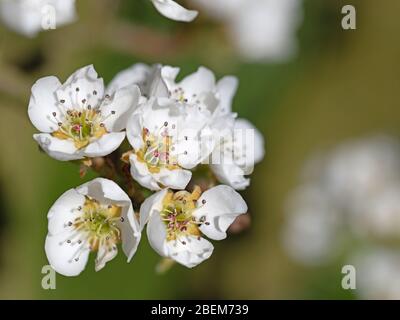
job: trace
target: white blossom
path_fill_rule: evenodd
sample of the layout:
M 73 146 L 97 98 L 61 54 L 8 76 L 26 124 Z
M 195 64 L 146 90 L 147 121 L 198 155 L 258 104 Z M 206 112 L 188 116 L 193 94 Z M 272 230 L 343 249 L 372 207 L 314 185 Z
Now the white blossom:
M 214 240 L 221 240 L 227 237 L 226 231 L 238 215 L 247 213 L 247 205 L 241 196 L 230 187 L 222 185 L 212 188 L 201 194 L 201 190 L 197 186 L 192 193 L 185 191 L 173 192 L 167 189 L 158 192 L 145 200 L 140 209 L 140 224 L 142 229 L 147 222 L 147 236 L 152 248 L 163 257 L 169 258 L 191 269 L 210 257 L 213 251 L 213 246 L 204 236 Z
M 125 128 L 128 115 L 137 107 L 140 97 L 140 89 L 135 85 L 129 85 L 106 95 L 102 78 L 98 78 L 95 68 L 90 65 L 80 69 L 70 76 L 65 83 L 61 84 L 59 80 L 53 76 L 41 78 L 33 85 L 28 110 L 29 118 L 33 124 L 41 133 L 35 134 L 34 138 L 45 152 L 54 158 L 63 161 L 81 159 L 88 157 L 104 156 L 114 151 L 121 144 L 125 137 L 125 132 L 121 131 Z
M 131 165 L 131 173 L 134 179 L 143 186 L 152 190 L 159 190 L 165 187 L 176 189 L 184 189 L 191 179 L 192 174 L 190 170 L 211 154 L 214 146 L 211 129 L 207 125 L 197 108 L 177 104 L 173 101 L 169 104 L 160 105 L 157 99 L 151 98 L 137 109 L 128 120 L 127 131 L 128 139 L 133 148 L 133 152 L 129 156 L 129 161 Z
M 67 190 L 54 204 L 48 214 L 48 233 L 45 245 L 45 249 L 48 260 L 55 271 L 66 276 L 75 276 L 81 273 L 86 266 L 90 251 L 97 251 L 97 255 L 95 268 L 97 272 L 104 267 L 106 263 L 114 258 L 117 254 L 117 244 L 122 243 L 122 249 L 130 262 L 135 253 L 141 237 L 139 223 L 134 213 L 130 199 L 118 185 L 113 181 L 101 178 L 97 178 L 74 189 Z

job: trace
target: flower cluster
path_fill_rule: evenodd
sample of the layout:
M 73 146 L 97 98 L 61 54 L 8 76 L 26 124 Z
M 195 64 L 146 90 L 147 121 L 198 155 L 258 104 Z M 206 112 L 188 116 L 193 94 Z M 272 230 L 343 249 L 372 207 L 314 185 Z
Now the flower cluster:
M 96 270 L 100 269 L 117 254 L 117 245 L 121 242 L 123 251 L 130 260 L 136 251 L 141 238 L 141 232 L 147 224 L 148 241 L 157 253 L 188 267 L 193 267 L 210 257 L 214 247 L 205 237 L 215 240 L 224 240 L 228 228 L 239 215 L 247 213 L 247 205 L 237 190 L 246 188 L 250 181 L 247 176 L 264 155 L 264 143 L 262 135 L 246 120 L 237 118 L 237 114 L 232 112 L 232 103 L 239 81 L 231 75 L 217 81 L 211 71 L 203 67 L 180 81 L 176 80 L 180 69 L 168 66 L 137 64 L 117 74 L 106 88 L 92 65 L 78 69 L 63 84 L 54 76 L 39 79 L 33 86 L 28 109 L 30 120 L 40 133 L 33 135 L 41 149 L 53 159 L 80 162 L 82 175 L 90 167 L 102 176 L 63 194 L 48 212 L 49 230 L 45 248 L 49 262 L 57 272 L 70 276 L 77 275 L 84 269 L 90 252 L 97 251 Z M 130 144 L 122 144 L 126 137 Z M 133 208 L 140 208 L 136 213 Z

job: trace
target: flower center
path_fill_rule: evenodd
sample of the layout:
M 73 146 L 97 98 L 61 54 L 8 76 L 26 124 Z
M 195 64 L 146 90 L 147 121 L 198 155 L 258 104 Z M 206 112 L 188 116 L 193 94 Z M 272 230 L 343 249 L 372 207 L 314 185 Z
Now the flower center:
M 173 90 L 169 91 L 169 97 L 177 102 L 185 103 L 189 101 L 188 100 L 185 96 L 185 92 L 182 87 L 178 87 Z
M 175 149 L 172 137 L 168 133 L 167 125 L 164 124 L 164 127 L 161 128 L 161 132 L 155 135 L 150 133 L 148 129 L 146 128 L 143 129 L 142 136 L 144 142 L 144 146 L 136 152 L 138 159 L 146 164 L 148 168 L 151 173 L 158 173 L 162 168 L 166 168 L 170 170 L 176 169 L 180 168 L 177 162 L 177 158 L 170 153 L 176 150 Z
M 199 222 L 192 214 L 195 208 L 195 203 L 201 193 L 200 188 L 196 186 L 192 193 L 185 191 L 180 191 L 176 193 L 169 192 L 164 199 L 163 204 L 163 208 L 160 214 L 162 220 L 166 226 L 167 234 L 167 241 L 175 240 L 183 236 L 188 236 L 188 235 L 200 237 L 201 233 L 198 226 L 205 222 L 203 218 Z
M 120 231 L 117 225 L 117 221 L 123 221 L 121 214 L 121 207 L 114 205 L 109 205 L 101 204 L 95 200 L 88 197 L 87 198 L 83 207 L 78 208 L 79 211 L 82 211 L 82 215 L 69 223 L 78 231 L 80 231 L 86 234 L 85 238 L 88 242 L 92 251 L 96 250 L 101 246 L 105 245 L 109 250 L 116 249 L 115 245 L 120 242 Z
M 108 132 L 107 131 L 103 122 L 105 119 L 98 108 L 92 109 L 88 107 L 87 109 L 67 110 L 63 116 L 64 120 L 62 121 L 56 121 L 59 129 L 51 134 L 55 137 L 61 139 L 69 139 L 73 141 L 77 150 L 85 147 L 92 141 L 99 138 Z M 53 115 L 56 119 L 57 115 L 54 111 Z

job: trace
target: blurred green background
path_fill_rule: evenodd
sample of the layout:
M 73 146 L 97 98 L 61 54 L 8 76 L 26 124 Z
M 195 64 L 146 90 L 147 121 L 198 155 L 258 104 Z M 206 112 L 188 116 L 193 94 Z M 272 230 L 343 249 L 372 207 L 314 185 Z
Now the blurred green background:
M 193 24 L 175 23 L 160 16 L 148 1 L 77 0 L 79 21 L 51 32 L 44 32 L 34 39 L 27 39 L 4 29 L 0 30 L 0 298 L 62 299 L 66 298 L 163 299 L 187 298 L 266 299 L 293 298 L 355 298 L 352 292 L 342 290 L 340 285 L 342 260 L 325 267 L 305 268 L 293 262 L 286 256 L 281 243 L 281 226 L 283 222 L 283 205 L 288 193 L 298 182 L 299 172 L 310 153 L 321 147 L 328 147 L 348 138 L 383 132 L 398 134 L 400 129 L 400 43 L 397 38 L 400 33 L 400 1 L 351 0 L 357 9 L 357 30 L 345 31 L 341 28 L 341 8 L 350 1 L 305 0 L 304 5 L 304 19 L 298 35 L 300 48 L 296 58 L 285 64 L 251 64 L 241 62 L 223 36 L 221 26 L 201 15 Z M 63 80 L 81 66 L 92 63 L 107 83 L 119 71 L 137 62 L 170 64 L 182 67 L 182 75 L 195 71 L 199 65 L 208 66 L 219 76 L 232 73 L 240 78 L 240 85 L 234 104 L 234 110 L 254 123 L 265 134 L 267 155 L 253 173 L 251 186 L 243 193 L 249 204 L 252 220 L 250 229 L 216 244 L 212 258 L 191 271 L 178 265 L 165 275 L 155 275 L 154 268 L 159 258 L 144 238 L 133 261 L 128 265 L 120 254 L 99 273 L 94 273 L 93 258 L 80 277 L 67 278 L 57 274 L 57 290 L 42 290 L 42 266 L 48 263 L 43 249 L 47 229 L 47 211 L 59 195 L 93 177 L 79 178 L 78 167 L 73 164 L 58 162 L 39 152 L 31 134 L 36 133 L 26 114 L 31 85 L 40 77 L 53 74 Z

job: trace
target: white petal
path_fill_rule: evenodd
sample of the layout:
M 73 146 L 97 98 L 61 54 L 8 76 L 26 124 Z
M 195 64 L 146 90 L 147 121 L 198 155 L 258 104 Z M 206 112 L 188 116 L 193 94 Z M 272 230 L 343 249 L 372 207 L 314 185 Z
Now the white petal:
M 144 227 L 147 222 L 148 222 L 150 215 L 155 214 L 159 214 L 159 213 L 162 209 L 163 205 L 163 201 L 165 197 L 168 192 L 168 189 L 164 189 L 146 198 L 146 199 L 142 204 L 140 208 L 140 227 L 142 231 Z
M 170 170 L 162 168 L 159 173 L 153 175 L 156 177 L 157 182 L 165 187 L 167 187 L 173 189 L 177 189 L 181 190 L 186 188 L 186 187 L 190 181 L 192 174 L 191 172 L 187 170 L 177 169 Z
M 61 85 L 60 81 L 55 77 L 51 76 L 39 79 L 32 87 L 31 91 L 32 93 L 30 99 L 28 110 L 28 114 L 30 119 L 32 123 L 39 131 L 49 133 L 54 131 L 58 129 L 57 124 L 57 120 L 54 119 L 53 112 L 59 114 L 59 110 L 57 106 L 57 102 L 55 92 Z
M 96 272 L 101 270 L 106 264 L 108 262 L 114 259 L 118 252 L 118 250 L 116 246 L 112 247 L 106 247 L 105 245 L 101 245 L 103 246 L 100 246 L 98 251 L 97 253 L 97 257 L 95 263 L 95 270 Z
M 161 190 L 161 188 L 158 184 L 156 179 L 155 176 L 150 173 L 146 164 L 138 160 L 136 155 L 135 154 L 131 154 L 129 158 L 131 167 L 130 168 L 130 172 L 134 180 L 135 180 L 141 185 L 151 190 L 156 191 Z
M 168 18 L 173 20 L 180 21 L 189 22 L 195 19 L 198 13 L 197 11 L 189 10 L 186 9 L 172 0 L 151 0 L 158 11 L 163 15 Z
M 48 231 L 50 235 L 54 235 L 70 230 L 68 223 L 73 221 L 82 214 L 77 210 L 79 207 L 83 207 L 85 201 L 85 197 L 77 192 L 75 189 L 70 189 L 60 196 L 50 209 L 47 216 L 48 220 Z
M 236 190 L 243 190 L 247 188 L 250 184 L 250 179 L 246 178 L 243 170 L 238 166 L 234 164 L 225 164 L 210 164 L 210 168 L 216 176 L 219 182 L 226 184 L 232 187 Z
M 127 209 L 129 210 L 124 210 L 121 216 L 123 217 L 124 221 L 117 222 L 118 228 L 121 230 L 122 246 L 123 251 L 127 257 L 127 260 L 129 263 L 133 256 L 136 252 L 138 246 L 141 239 L 141 230 L 137 219 L 134 213 L 132 206 Z
M 238 86 L 238 79 L 235 77 L 231 76 L 227 76 L 218 81 L 217 86 L 217 90 L 219 95 L 221 112 L 223 115 L 232 111 L 232 102 L 237 90 Z
M 101 106 L 101 112 L 104 117 L 108 117 L 103 122 L 108 131 L 115 132 L 120 131 L 126 128 L 128 118 L 133 111 L 137 108 L 141 94 L 138 85 L 129 85 L 131 86 L 126 86 L 120 89 L 114 93 L 110 100 L 106 99 Z
M 212 244 L 207 240 L 203 238 L 199 238 L 192 236 L 186 236 L 174 241 L 169 241 L 165 244 L 168 250 L 168 256 L 176 261 L 181 264 L 189 268 L 193 268 L 202 262 L 210 257 L 212 253 L 214 248 Z
M 77 192 L 95 199 L 102 203 L 110 203 L 114 202 L 123 205 L 130 206 L 131 202 L 129 196 L 122 190 L 120 186 L 113 181 L 108 179 L 102 178 L 96 178 L 76 188 Z
M 130 144 L 133 148 L 134 150 L 138 150 L 144 145 L 142 133 L 143 135 L 143 122 L 142 115 L 140 111 L 137 111 L 130 116 L 127 122 L 127 126 L 126 131 L 128 140 Z
M 160 255 L 164 257 L 168 257 L 168 250 L 166 246 L 166 239 L 167 235 L 165 223 L 161 219 L 160 215 L 158 211 L 153 211 L 149 219 L 147 226 L 147 235 L 150 246 Z
M 161 70 L 161 74 L 163 79 L 169 88 L 172 88 L 175 84 L 176 77 L 177 77 L 180 71 L 180 68 L 176 67 L 168 66 L 163 66 Z
M 99 77 L 92 64 L 87 66 L 82 68 L 73 73 L 56 93 L 58 100 L 66 100 L 63 104 L 66 108 L 72 108 L 74 109 L 78 107 L 85 108 L 90 105 L 92 108 L 99 106 L 104 97 L 104 86 L 103 79 Z
M 203 223 L 200 227 L 201 232 L 211 239 L 220 240 L 226 238 L 226 231 L 229 226 L 238 215 L 243 214 L 247 212 L 247 206 L 241 195 L 232 188 L 224 185 L 219 185 L 204 192 L 197 202 L 198 206 L 194 211 L 193 214 L 198 220 L 204 217 L 209 224 Z
M 110 132 L 112 133 L 105 134 L 100 138 L 90 143 L 87 147 L 82 150 L 82 154 L 88 157 L 98 157 L 105 156 L 111 153 L 117 149 L 121 144 L 125 138 L 125 132 Z
M 168 98 L 169 97 L 169 93 L 167 85 L 162 76 L 162 67 L 158 65 L 157 65 L 155 66 L 154 66 L 152 71 L 149 77 L 150 78 L 149 85 L 146 89 L 145 95 L 146 93 L 148 97 Z
M 33 137 L 38 143 L 43 150 L 50 156 L 55 159 L 62 161 L 78 160 L 83 158 L 82 152 L 77 149 L 74 144 L 73 141 L 69 140 L 58 139 L 47 133 L 37 134 L 33 135 Z
M 66 241 L 71 234 L 67 233 L 63 233 L 55 235 L 47 235 L 45 243 L 45 250 L 49 263 L 56 272 L 66 276 L 77 276 L 83 271 L 87 263 L 90 250 L 88 246 L 84 241 L 80 244 L 76 242 L 72 243 L 67 243 Z
M 216 83 L 215 77 L 212 71 L 204 67 L 199 67 L 196 72 L 186 77 L 180 82 L 178 86 L 183 88 L 186 96 L 190 97 L 194 94 L 199 95 L 200 93 L 214 91 Z
M 264 157 L 265 153 L 265 149 L 264 144 L 265 146 L 264 138 L 263 136 L 256 127 L 247 120 L 245 119 L 237 119 L 235 123 L 235 131 L 236 129 L 245 130 L 252 130 L 254 134 L 254 143 L 251 149 L 250 149 L 253 153 L 254 154 L 250 155 L 255 164 L 261 161 Z M 248 146 L 250 144 L 247 144 L 247 148 Z
M 139 64 L 135 64 L 129 68 L 122 71 L 118 73 L 112 80 L 107 87 L 107 91 L 110 95 L 126 86 L 136 85 L 142 89 L 145 83 L 149 81 L 149 77 L 152 67 L 141 63 L 137 63 Z
M 215 142 L 212 131 L 209 127 L 205 127 L 204 129 L 199 132 L 195 129 L 191 130 L 184 130 L 179 133 L 179 143 L 176 144 L 175 151 L 170 153 L 172 154 L 176 153 L 178 156 L 178 164 L 182 167 L 187 169 L 191 169 L 195 167 L 210 155 L 214 148 Z M 191 123 L 188 119 L 188 125 L 191 125 Z

